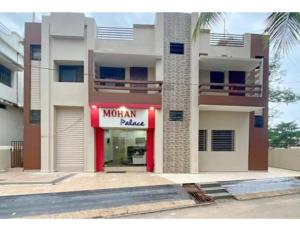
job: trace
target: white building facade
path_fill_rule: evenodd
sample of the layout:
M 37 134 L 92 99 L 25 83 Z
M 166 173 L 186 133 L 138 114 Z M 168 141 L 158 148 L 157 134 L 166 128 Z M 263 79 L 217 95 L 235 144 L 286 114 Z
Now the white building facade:
M 53 13 L 43 17 L 42 23 L 28 23 L 25 27 L 25 78 L 24 135 L 25 147 L 24 165 L 25 169 L 40 169 L 47 172 L 58 171 L 145 171 L 161 173 L 198 173 L 202 171 L 242 171 L 267 169 L 267 95 L 268 49 L 263 42 L 263 36 L 250 34 L 234 35 L 214 34 L 204 29 L 196 39 L 191 38 L 199 14 L 177 13 L 156 13 L 155 25 L 133 25 L 133 28 L 112 28 L 97 26 L 94 20 L 78 13 Z

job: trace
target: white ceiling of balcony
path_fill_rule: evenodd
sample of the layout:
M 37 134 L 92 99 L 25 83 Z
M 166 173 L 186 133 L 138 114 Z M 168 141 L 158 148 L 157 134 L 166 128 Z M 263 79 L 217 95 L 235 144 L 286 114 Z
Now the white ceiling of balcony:
M 262 107 L 246 106 L 234 106 L 216 105 L 199 105 L 199 110 L 202 111 L 224 111 L 241 112 L 247 112 L 258 111 L 263 108 Z
M 115 53 L 107 52 L 108 53 L 102 52 L 97 52 L 99 53 L 95 53 L 95 60 L 96 64 L 101 65 L 111 66 L 120 67 L 128 67 L 132 66 L 147 67 L 154 67 L 156 63 L 157 60 L 161 59 L 161 57 L 157 55 L 151 54 L 130 54 L 126 53 L 126 54 L 119 53 Z
M 199 59 L 199 66 L 200 70 L 215 71 L 250 71 L 254 69 L 258 66 L 260 65 L 261 60 L 253 58 L 242 58 L 230 57 L 204 56 L 200 56 Z

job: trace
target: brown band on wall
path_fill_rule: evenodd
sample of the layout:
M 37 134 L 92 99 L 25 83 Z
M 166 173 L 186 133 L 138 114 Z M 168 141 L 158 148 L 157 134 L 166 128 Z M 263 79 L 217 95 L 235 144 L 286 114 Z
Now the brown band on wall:
M 24 170 L 37 169 L 41 169 L 41 137 L 40 124 L 30 124 L 31 94 L 31 69 L 30 46 L 32 43 L 37 45 L 41 44 L 41 23 L 25 23 L 24 53 L 24 108 L 23 112 L 24 126 Z
M 264 109 L 263 110 L 264 123 L 262 128 L 256 128 L 254 125 L 254 112 L 250 113 L 249 130 L 249 170 L 268 170 L 268 94 L 269 72 L 269 46 L 268 41 L 264 35 L 260 35 L 252 34 L 251 37 L 251 57 L 255 59 L 255 56 L 264 56 L 263 71 L 263 90 L 262 101 Z

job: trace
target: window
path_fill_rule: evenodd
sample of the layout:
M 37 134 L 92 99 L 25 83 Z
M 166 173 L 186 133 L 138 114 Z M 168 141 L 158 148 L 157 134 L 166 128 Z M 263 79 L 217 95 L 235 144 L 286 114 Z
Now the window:
M 198 151 L 207 151 L 207 130 L 199 130 L 198 137 Z
M 125 80 L 125 68 L 113 67 L 100 67 L 100 78 L 103 79 L 121 80 Z M 106 85 L 123 86 L 124 86 L 124 83 L 115 83 L 111 84 L 103 84 Z
M 259 115 L 256 115 L 255 117 L 255 121 L 254 126 L 258 128 L 262 128 L 263 126 L 263 116 Z
M 59 82 L 83 82 L 83 66 L 69 65 L 71 66 L 64 65 L 60 65 L 59 68 Z
M 12 74 L 11 70 L 0 64 L 0 82 L 10 87 L 12 86 L 11 84 Z
M 31 60 L 41 60 L 41 45 L 30 45 L 30 54 Z
M 173 54 L 184 54 L 184 44 L 182 43 L 172 43 L 171 41 L 170 46 L 170 53 Z
M 39 124 L 40 122 L 40 110 L 31 110 L 30 113 L 30 123 L 35 124 Z
M 169 114 L 169 121 L 183 121 L 183 111 L 170 111 Z
M 232 130 L 212 130 L 212 151 L 234 151 L 234 140 L 235 132 Z
M 210 72 L 210 83 L 212 84 L 216 83 L 217 84 L 224 84 L 224 72 Z M 224 86 L 216 86 L 212 85 L 211 84 L 210 89 L 224 89 Z

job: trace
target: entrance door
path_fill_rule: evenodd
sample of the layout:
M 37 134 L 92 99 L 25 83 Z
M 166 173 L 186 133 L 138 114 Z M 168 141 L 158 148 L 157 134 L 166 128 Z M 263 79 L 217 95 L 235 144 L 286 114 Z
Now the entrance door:
M 126 160 L 125 153 L 125 138 L 123 137 L 112 137 L 113 159 L 113 165 L 119 166 L 117 165 L 122 165 L 122 163 Z
M 140 166 L 146 166 L 146 130 L 140 129 L 109 129 L 104 131 L 104 156 L 105 158 L 104 165 L 108 167 L 121 166 L 131 167 Z
M 245 72 L 243 71 L 229 71 L 229 84 L 245 84 Z M 245 96 L 245 87 L 241 86 L 231 86 L 230 85 L 229 90 L 241 91 L 242 92 L 233 93 L 229 93 L 230 96 Z
M 130 67 L 130 80 L 147 81 L 148 79 L 148 71 L 147 67 Z M 133 84 L 134 87 L 147 87 L 147 84 Z M 146 91 L 140 90 L 131 90 L 131 92 L 138 93 L 146 93 Z

